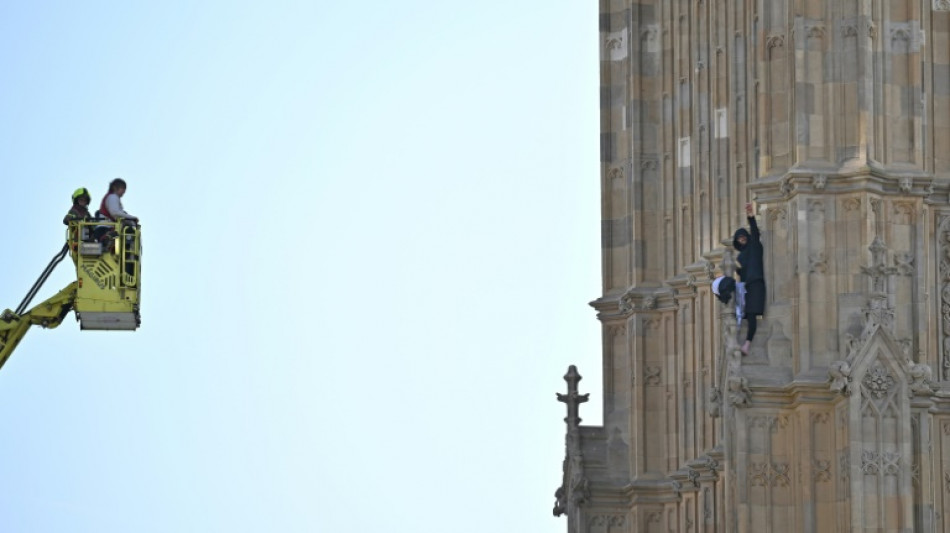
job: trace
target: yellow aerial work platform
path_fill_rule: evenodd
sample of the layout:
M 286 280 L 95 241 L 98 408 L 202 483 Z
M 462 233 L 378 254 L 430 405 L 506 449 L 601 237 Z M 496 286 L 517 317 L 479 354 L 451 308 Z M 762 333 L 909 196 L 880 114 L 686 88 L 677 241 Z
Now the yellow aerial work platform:
M 4 364 L 19 342 L 33 324 L 54 329 L 72 309 L 75 313 L 81 329 L 100 330 L 136 330 L 140 324 L 141 259 L 142 247 L 140 227 L 120 221 L 92 220 L 71 223 L 67 231 L 67 242 L 42 273 L 16 310 L 5 310 L 0 316 L 0 368 Z M 54 269 L 69 254 L 76 266 L 76 280 L 54 296 L 26 311 L 30 303 Z

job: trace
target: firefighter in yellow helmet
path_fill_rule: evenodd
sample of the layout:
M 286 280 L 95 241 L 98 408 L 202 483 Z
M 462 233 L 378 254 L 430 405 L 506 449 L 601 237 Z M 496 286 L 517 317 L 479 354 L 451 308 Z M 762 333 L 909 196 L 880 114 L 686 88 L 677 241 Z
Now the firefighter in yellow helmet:
M 79 223 L 91 219 L 88 208 L 91 198 L 90 194 L 86 188 L 82 187 L 73 191 L 72 198 L 72 206 L 64 218 L 63 223 L 69 226 L 69 230 L 68 237 L 70 245 L 71 255 L 75 263 L 77 260 L 77 250 L 79 238 Z
M 90 213 L 87 207 L 92 199 L 86 187 L 82 187 L 73 192 L 72 197 L 72 206 L 64 218 L 63 223 L 68 225 L 72 222 L 80 222 L 90 219 Z

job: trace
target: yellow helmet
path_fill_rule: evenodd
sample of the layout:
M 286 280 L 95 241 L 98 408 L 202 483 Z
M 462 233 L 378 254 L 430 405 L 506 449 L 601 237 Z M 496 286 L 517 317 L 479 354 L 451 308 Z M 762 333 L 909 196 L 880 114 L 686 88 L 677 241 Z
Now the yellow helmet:
M 88 191 L 84 186 L 80 188 L 76 189 L 72 195 L 72 199 L 74 203 L 82 197 L 86 197 L 87 201 L 91 201 L 90 195 Z

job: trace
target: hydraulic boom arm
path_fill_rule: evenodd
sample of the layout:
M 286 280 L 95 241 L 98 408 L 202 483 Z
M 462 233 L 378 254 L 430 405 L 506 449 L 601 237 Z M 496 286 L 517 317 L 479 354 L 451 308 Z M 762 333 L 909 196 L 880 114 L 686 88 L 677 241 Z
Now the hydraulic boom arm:
M 0 317 L 0 369 L 32 325 L 39 325 L 45 328 L 56 328 L 72 308 L 75 301 L 78 282 L 72 282 L 68 286 L 52 297 L 39 304 L 23 315 L 19 315 L 8 309 Z
M 5 310 L 0 316 L 0 368 L 5 363 L 32 325 L 38 325 L 47 328 L 56 328 L 70 312 L 74 310 L 81 329 L 112 330 L 136 330 L 140 323 L 139 307 L 141 236 L 139 226 L 125 224 L 120 221 L 86 220 L 70 224 L 67 234 L 67 242 L 45 268 L 16 310 Z M 76 279 L 55 295 L 27 311 L 28 307 L 56 266 L 67 256 L 71 254 L 76 270 Z

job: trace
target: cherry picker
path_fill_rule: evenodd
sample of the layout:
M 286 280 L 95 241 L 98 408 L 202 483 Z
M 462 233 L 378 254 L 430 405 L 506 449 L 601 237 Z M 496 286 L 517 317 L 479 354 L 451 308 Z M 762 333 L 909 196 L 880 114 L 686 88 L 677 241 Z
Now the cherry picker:
M 60 251 L 50 262 L 15 310 L 6 309 L 0 316 L 0 368 L 4 364 L 30 327 L 36 325 L 51 329 L 57 327 L 69 313 L 73 310 L 82 330 L 136 330 L 141 322 L 139 314 L 141 259 L 141 234 L 139 226 L 126 224 L 121 219 L 116 221 L 106 220 L 85 220 L 70 223 L 67 232 L 67 242 Z M 28 310 L 29 305 L 49 276 L 66 255 L 70 255 L 76 267 L 76 279 L 55 295 Z

